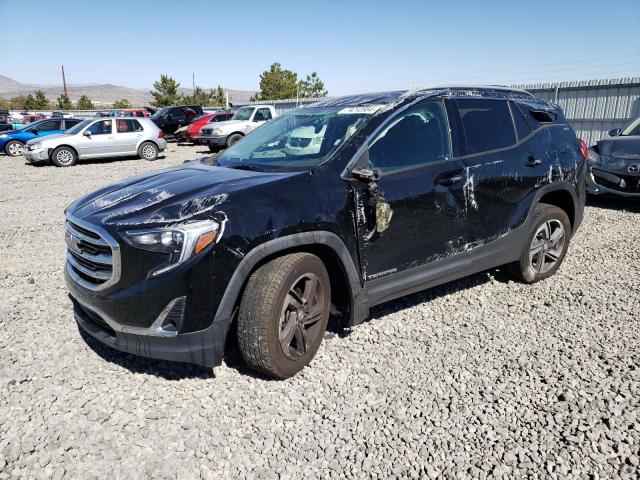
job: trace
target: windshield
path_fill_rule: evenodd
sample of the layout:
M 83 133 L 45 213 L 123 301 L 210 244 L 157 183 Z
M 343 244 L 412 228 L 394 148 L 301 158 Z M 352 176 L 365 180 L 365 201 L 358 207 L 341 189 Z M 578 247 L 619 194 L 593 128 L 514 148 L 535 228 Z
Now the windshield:
M 64 131 L 65 134 L 75 134 L 79 132 L 90 123 L 94 120 L 85 120 Z
M 371 116 L 371 112 L 366 112 L 356 109 L 337 107 L 324 107 L 320 108 L 305 108 L 288 112 L 257 129 L 241 141 L 224 151 L 217 159 L 217 163 L 222 166 L 235 167 L 247 166 L 254 167 L 307 167 L 320 165 L 330 158 Z
M 620 135 L 625 136 L 636 136 L 640 135 L 640 116 L 633 121 L 626 127 L 624 129 L 620 134 Z
M 153 119 L 157 119 L 161 117 L 162 117 L 169 111 L 170 107 L 165 107 L 155 112 L 151 117 Z
M 236 111 L 232 118 L 234 120 L 241 120 L 245 121 L 250 119 L 254 109 L 253 107 L 243 107 Z

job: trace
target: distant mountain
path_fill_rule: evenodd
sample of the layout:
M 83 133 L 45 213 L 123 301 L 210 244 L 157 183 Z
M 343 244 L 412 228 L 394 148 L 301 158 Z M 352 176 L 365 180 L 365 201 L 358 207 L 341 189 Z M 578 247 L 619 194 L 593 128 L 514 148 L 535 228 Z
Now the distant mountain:
M 95 104 L 104 105 L 111 105 L 114 101 L 125 98 L 134 106 L 147 106 L 154 98 L 149 94 L 149 89 L 136 89 L 120 85 L 106 84 L 74 85 L 68 84 L 67 88 L 72 101 L 76 101 L 83 95 L 87 95 Z M 55 86 L 49 85 L 23 84 L 6 76 L 0 75 L 0 96 L 7 98 L 23 95 L 33 94 L 38 89 L 43 91 L 48 99 L 55 100 L 63 91 L 62 85 Z M 230 103 L 239 103 L 246 102 L 256 92 L 240 90 L 224 89 L 229 93 Z M 190 94 L 193 89 L 180 89 L 183 93 Z

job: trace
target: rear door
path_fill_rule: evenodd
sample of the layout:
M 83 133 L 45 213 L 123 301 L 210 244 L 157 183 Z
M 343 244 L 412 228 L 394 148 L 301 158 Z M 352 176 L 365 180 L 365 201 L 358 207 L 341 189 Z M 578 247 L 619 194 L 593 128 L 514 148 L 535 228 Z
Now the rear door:
M 78 149 L 81 157 L 97 157 L 114 155 L 117 150 L 114 140 L 113 127 L 114 120 L 110 119 L 106 119 L 97 121 L 88 126 L 79 137 L 78 142 Z M 91 132 L 90 137 L 83 134 L 87 131 Z
M 381 171 L 376 190 L 370 187 L 356 187 L 355 204 L 364 280 L 372 280 L 454 255 L 463 249 L 465 242 L 466 209 L 462 182 L 464 170 L 464 164 L 453 157 L 447 114 L 443 102 L 439 100 L 425 100 L 410 107 L 388 120 L 368 143 L 367 153 L 371 168 Z
M 531 202 L 530 194 L 539 180 L 548 170 L 548 159 L 544 151 L 540 151 L 541 138 L 532 138 L 530 130 L 526 128 L 526 122 L 521 125 L 520 118 L 514 119 L 509 102 L 503 99 L 478 98 L 455 99 L 463 132 L 465 153 L 464 160 L 464 192 L 468 206 L 468 225 L 471 244 L 477 246 L 487 243 L 507 234 L 524 222 Z M 519 125 L 516 133 L 516 120 Z
M 134 119 L 116 119 L 115 122 L 116 126 L 115 139 L 114 141 L 116 146 L 114 153 L 126 155 L 132 155 L 137 153 L 137 145 L 143 133 L 143 129 L 140 123 Z

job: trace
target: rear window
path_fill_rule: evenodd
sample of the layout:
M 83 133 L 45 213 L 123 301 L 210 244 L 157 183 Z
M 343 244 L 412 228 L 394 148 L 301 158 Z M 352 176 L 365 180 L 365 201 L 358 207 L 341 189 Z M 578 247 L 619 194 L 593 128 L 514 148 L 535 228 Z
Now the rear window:
M 461 99 L 456 102 L 458 106 L 467 145 L 468 154 L 474 154 L 508 147 L 516 143 L 516 136 L 513 123 L 507 102 L 500 100 L 478 99 Z
M 123 120 L 119 118 L 116 122 L 117 130 L 118 133 L 125 133 L 142 131 L 143 129 L 142 125 L 136 120 L 132 119 Z

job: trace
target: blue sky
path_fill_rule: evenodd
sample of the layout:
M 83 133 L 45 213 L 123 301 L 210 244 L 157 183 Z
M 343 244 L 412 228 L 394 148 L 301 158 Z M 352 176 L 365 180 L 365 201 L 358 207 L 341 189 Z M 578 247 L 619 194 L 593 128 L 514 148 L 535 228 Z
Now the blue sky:
M 24 83 L 59 84 L 61 63 L 65 65 L 68 83 L 112 83 L 147 89 L 164 72 L 189 87 L 194 72 L 197 85 L 257 90 L 260 73 L 275 61 L 303 76 L 316 70 L 332 95 L 448 83 L 518 84 L 542 81 L 640 76 L 640 0 L 595 1 L 550 1 L 457 0 L 453 2 L 403 1 L 256 1 L 248 0 L 228 2 L 139 0 L 61 1 L 0 0 L 0 73 Z

